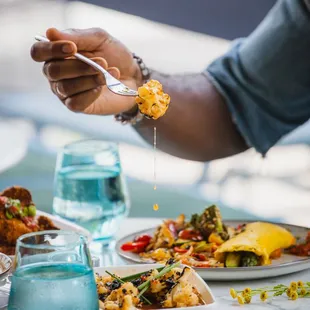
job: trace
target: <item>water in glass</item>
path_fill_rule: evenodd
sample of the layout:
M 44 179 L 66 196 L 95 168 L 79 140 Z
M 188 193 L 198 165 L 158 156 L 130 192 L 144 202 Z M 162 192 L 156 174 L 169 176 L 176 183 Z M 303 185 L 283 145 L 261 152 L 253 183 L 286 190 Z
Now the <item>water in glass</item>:
M 27 234 L 19 238 L 17 242 L 15 261 L 15 269 L 12 276 L 11 289 L 9 300 L 8 310 L 53 310 L 57 309 L 62 310 L 99 310 L 98 297 L 90 255 L 87 245 L 86 238 L 74 232 L 58 231 L 50 231 Z
M 108 242 L 115 234 L 123 217 L 128 214 L 129 204 L 126 185 L 122 174 L 117 145 L 103 141 L 91 140 L 80 141 L 66 146 L 59 155 L 56 169 L 54 189 L 54 200 L 53 207 L 54 213 L 64 218 L 74 222 L 82 226 L 90 231 L 95 241 Z

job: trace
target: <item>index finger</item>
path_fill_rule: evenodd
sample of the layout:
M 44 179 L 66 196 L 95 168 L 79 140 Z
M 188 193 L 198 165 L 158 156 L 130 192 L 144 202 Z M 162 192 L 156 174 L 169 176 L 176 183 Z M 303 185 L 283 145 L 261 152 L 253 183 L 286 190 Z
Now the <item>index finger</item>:
M 54 42 L 38 42 L 34 44 L 33 45 L 31 49 L 31 56 L 35 61 L 39 62 L 43 62 L 55 59 L 63 59 L 72 56 L 77 52 L 77 48 L 75 44 L 73 42 L 69 41 L 56 41 Z

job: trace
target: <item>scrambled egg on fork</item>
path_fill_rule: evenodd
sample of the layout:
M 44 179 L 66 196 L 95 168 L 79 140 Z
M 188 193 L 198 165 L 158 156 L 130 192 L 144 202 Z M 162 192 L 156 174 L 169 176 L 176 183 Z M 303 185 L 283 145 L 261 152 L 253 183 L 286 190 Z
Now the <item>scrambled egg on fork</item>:
M 141 113 L 147 117 L 151 118 L 155 120 L 163 116 L 166 112 L 169 106 L 170 102 L 170 96 L 163 92 L 163 87 L 158 81 L 154 80 L 150 80 L 138 89 L 138 95 L 135 100 Z

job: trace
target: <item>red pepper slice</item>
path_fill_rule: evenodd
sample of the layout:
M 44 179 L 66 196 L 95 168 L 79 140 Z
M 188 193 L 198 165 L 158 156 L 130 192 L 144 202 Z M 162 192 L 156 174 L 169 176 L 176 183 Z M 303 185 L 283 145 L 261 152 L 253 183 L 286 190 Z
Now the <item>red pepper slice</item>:
M 168 228 L 175 238 L 177 235 L 177 231 L 176 227 L 175 222 L 171 221 L 167 221 L 169 222 L 166 222 L 166 224 Z
M 25 224 L 27 226 L 30 228 L 33 228 L 37 226 L 35 222 L 34 223 L 34 218 L 32 217 L 23 217 L 22 220 Z
M 0 203 L 2 204 L 6 204 L 8 202 L 8 198 L 4 196 L 0 196 Z
M 149 235 L 145 234 L 143 235 L 137 236 L 134 240 L 134 242 L 148 242 L 148 244 L 151 240 L 153 238 Z
M 15 216 L 19 214 L 20 214 L 20 209 L 18 207 L 14 206 L 10 206 L 8 209 L 11 214 Z
M 174 251 L 178 253 L 185 253 L 189 250 L 188 249 L 184 249 L 179 247 L 174 247 Z
M 206 261 L 206 256 L 202 254 L 198 253 L 193 253 L 191 256 L 199 260 L 200 261 Z
M 200 233 L 201 232 L 194 230 L 190 229 L 186 229 L 181 231 L 180 232 L 178 235 L 179 238 L 187 240 L 199 241 L 203 240 L 203 238 Z
M 124 251 L 128 251 L 138 253 L 143 252 L 149 243 L 147 242 L 143 242 L 139 241 L 141 242 L 128 242 L 122 245 L 121 248 Z

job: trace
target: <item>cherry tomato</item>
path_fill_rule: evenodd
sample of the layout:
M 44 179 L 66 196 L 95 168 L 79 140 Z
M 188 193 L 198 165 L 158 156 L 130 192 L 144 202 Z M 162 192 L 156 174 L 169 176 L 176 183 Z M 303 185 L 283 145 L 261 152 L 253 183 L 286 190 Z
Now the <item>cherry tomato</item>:
M 134 242 L 148 242 L 148 244 L 151 240 L 153 238 L 149 235 L 145 234 L 143 235 L 137 236 L 134 240 Z
M 194 230 L 190 229 L 186 229 L 181 231 L 180 232 L 178 235 L 179 238 L 182 239 L 188 240 L 199 241 L 203 240 L 203 238 L 200 233 L 201 232 Z
M 174 247 L 174 251 L 178 253 L 185 253 L 189 250 L 188 249 L 184 249 L 179 247 Z
M 141 242 L 129 242 L 122 245 L 121 248 L 124 251 L 128 251 L 138 253 L 143 252 L 145 248 L 146 248 L 149 243 L 147 242 L 143 242 L 139 241 Z

